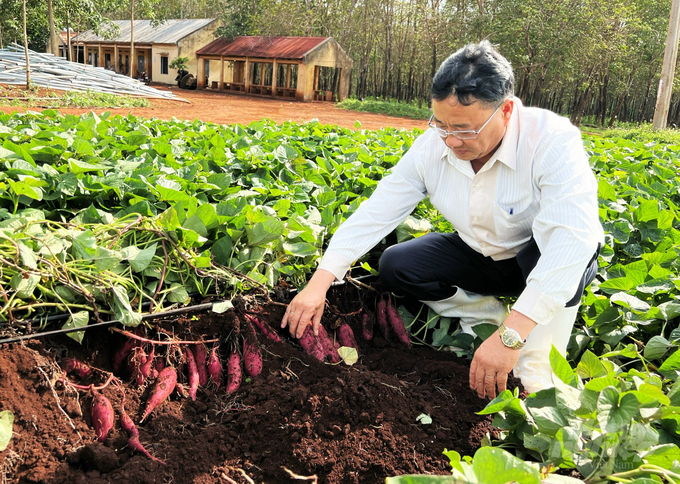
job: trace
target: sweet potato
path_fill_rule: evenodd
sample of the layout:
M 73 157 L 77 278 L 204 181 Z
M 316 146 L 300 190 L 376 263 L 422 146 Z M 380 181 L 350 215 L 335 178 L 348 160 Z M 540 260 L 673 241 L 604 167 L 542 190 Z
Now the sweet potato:
M 358 350 L 358 346 L 355 339 L 353 332 L 350 326 L 346 323 L 342 323 L 337 331 L 338 340 L 342 346 L 354 348 Z
M 399 340 L 403 343 L 409 348 L 411 348 L 411 343 L 407 332 L 405 328 L 403 320 L 400 314 L 396 308 L 393 304 L 391 298 L 390 299 L 387 305 L 387 317 L 389 324 Z
M 113 371 L 116 372 L 120 371 L 122 365 L 126 360 L 134 348 L 143 344 L 139 340 L 132 338 L 128 338 L 114 355 L 113 366 Z M 144 333 L 144 328 L 140 325 L 132 332 L 138 336 L 142 336 Z
M 142 368 L 147 360 L 147 356 L 144 350 L 141 346 L 136 346 L 132 351 L 129 356 L 128 361 L 128 370 L 133 382 L 134 380 L 139 387 L 143 384 L 145 379 L 142 373 Z
M 207 350 L 204 344 L 195 344 L 193 346 L 194 358 L 199 378 L 199 386 L 203 387 L 207 384 L 208 380 L 208 373 L 206 364 Z
M 96 433 L 97 438 L 101 443 L 105 440 L 108 434 L 113 427 L 114 421 L 114 410 L 108 398 L 98 392 L 93 390 L 93 397 L 90 408 L 91 421 Z
M 331 363 L 338 363 L 343 361 L 334 345 L 333 340 L 331 339 L 323 325 L 319 325 L 319 331 L 318 340 L 323 350 L 325 355 Z
M 241 368 L 241 358 L 235 346 L 228 359 L 227 366 L 227 370 L 228 378 L 226 390 L 227 394 L 229 395 L 237 391 L 240 387 L 242 375 Z
M 77 374 L 81 378 L 86 378 L 92 374 L 93 370 L 90 366 L 74 358 L 67 357 L 63 360 L 62 365 L 62 369 L 67 373 L 73 373 Z
M 280 336 L 276 333 L 274 329 L 266 323 L 262 321 L 258 318 L 249 314 L 245 314 L 246 318 L 250 321 L 269 339 L 275 342 L 280 342 L 281 340 Z
M 121 427 L 128 435 L 128 439 L 127 443 L 130 448 L 146 456 L 150 459 L 165 465 L 165 462 L 151 455 L 144 447 L 139 440 L 139 432 L 131 418 L 126 412 L 123 404 L 121 404 L 120 415 L 120 421 Z
M 184 352 L 185 358 L 186 358 L 189 383 L 189 387 L 188 392 L 193 402 L 196 400 L 197 391 L 199 384 L 199 376 L 194 357 L 192 352 L 189 348 L 185 347 Z
M 219 356 L 217 352 L 217 346 L 211 350 L 209 357 L 208 356 L 207 368 L 210 378 L 216 386 L 216 391 L 220 387 L 222 375 L 222 365 Z
M 139 341 L 129 338 L 125 342 L 121 348 L 115 353 L 113 363 L 113 371 L 117 372 L 121 369 L 122 365 L 126 360 L 132 351 L 135 347 L 139 346 Z
M 387 303 L 383 297 L 377 304 L 376 311 L 376 320 L 377 318 L 379 328 L 383 336 L 387 340 L 389 340 L 390 329 L 389 324 L 386 313 L 387 309 Z
M 173 391 L 177 382 L 177 371 L 172 367 L 165 367 L 159 374 L 146 405 L 141 421 L 143 421 L 153 410 L 156 407 L 164 401 Z
M 305 329 L 302 336 L 298 340 L 304 351 L 318 360 L 323 362 L 325 359 L 325 354 L 318 340 L 314 334 L 312 329 L 312 325 L 310 323 Z
M 362 335 L 366 341 L 371 341 L 373 338 L 373 327 L 374 321 L 372 315 L 368 313 L 364 313 L 362 317 Z
M 249 377 L 256 377 L 261 373 L 263 365 L 261 353 L 258 344 L 248 340 L 244 340 L 243 351 L 243 356 L 245 372 Z

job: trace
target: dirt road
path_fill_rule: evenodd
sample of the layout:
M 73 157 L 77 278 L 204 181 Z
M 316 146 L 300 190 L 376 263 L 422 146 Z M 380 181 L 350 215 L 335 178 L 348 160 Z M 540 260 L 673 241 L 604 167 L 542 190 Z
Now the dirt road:
M 364 113 L 340 109 L 330 102 L 317 102 L 307 103 L 232 93 L 181 90 L 175 87 L 153 86 L 163 90 L 170 90 L 180 97 L 186 99 L 189 103 L 166 100 L 150 100 L 151 107 L 143 108 L 94 109 L 78 108 L 63 108 L 58 110 L 65 114 L 80 114 L 92 111 L 99 113 L 108 111 L 123 115 L 131 114 L 142 117 L 166 119 L 174 118 L 189 120 L 195 119 L 223 124 L 231 124 L 235 123 L 246 124 L 265 118 L 281 123 L 287 121 L 302 123 L 317 119 L 323 124 L 332 124 L 354 129 L 355 121 L 359 120 L 362 129 L 378 129 L 386 127 L 404 128 L 410 130 L 416 127 L 425 129 L 426 121 Z M 15 111 L 40 111 L 40 108 L 0 107 L 0 111 L 7 113 Z

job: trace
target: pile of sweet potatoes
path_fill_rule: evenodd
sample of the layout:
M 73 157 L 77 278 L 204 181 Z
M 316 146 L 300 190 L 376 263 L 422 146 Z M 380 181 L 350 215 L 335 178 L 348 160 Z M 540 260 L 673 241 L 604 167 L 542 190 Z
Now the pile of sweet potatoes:
M 91 393 L 90 417 L 98 440 L 104 441 L 114 426 L 115 414 L 112 404 L 102 392 L 112 380 L 122 393 L 122 401 L 119 408 L 120 426 L 128 435 L 128 447 L 156 461 L 163 462 L 149 454 L 139 440 L 139 432 L 124 407 L 125 389 L 118 378 L 127 379 L 147 397 L 138 422 L 143 422 L 175 392 L 195 401 L 200 390 L 210 384 L 216 393 L 224 385 L 226 394 L 231 395 L 238 391 L 245 376 L 256 378 L 264 367 L 257 333 L 278 344 L 286 338 L 254 312 L 246 311 L 242 307 L 224 313 L 224 327 L 227 332 L 226 337 L 213 339 L 183 340 L 166 335 L 158 336 L 143 325 L 131 332 L 116 330 L 127 337 L 113 356 L 112 371 L 104 385 L 78 385 L 63 377 L 63 383 Z M 309 324 L 302 337 L 297 341 L 304 351 L 319 361 L 335 364 L 343 362 L 338 349 L 344 346 L 360 350 L 353 330 L 347 322 L 339 318 L 330 330 L 321 325 L 316 336 Z M 375 314 L 366 310 L 361 315 L 361 333 L 365 341 L 373 340 L 373 328 L 375 319 L 383 337 L 388 340 L 396 339 L 410 347 L 410 341 L 402 320 L 389 294 L 378 297 Z M 90 382 L 100 372 L 77 360 L 67 358 L 61 363 L 65 373 Z M 226 355 L 220 355 L 220 348 L 228 348 Z

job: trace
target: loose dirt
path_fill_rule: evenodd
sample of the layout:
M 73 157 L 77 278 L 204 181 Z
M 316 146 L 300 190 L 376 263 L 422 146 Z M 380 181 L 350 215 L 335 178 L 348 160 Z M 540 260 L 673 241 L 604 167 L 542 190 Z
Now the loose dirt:
M 63 378 L 85 385 L 102 383 L 112 371 L 113 354 L 127 338 L 107 330 L 88 330 L 82 346 L 65 336 L 0 345 L 0 410 L 10 410 L 15 414 L 14 432 L 8 449 L 1 453 L 5 482 L 32 483 L 217 483 L 296 483 L 290 473 L 317 479 L 322 483 L 379 483 L 389 476 L 408 474 L 448 474 L 449 468 L 444 448 L 472 455 L 488 432 L 492 434 L 491 418 L 474 414 L 486 405 L 467 386 L 468 363 L 451 353 L 417 345 L 411 349 L 376 332 L 372 341 L 361 339 L 361 310 L 375 305 L 375 293 L 344 286 L 332 292 L 323 323 L 332 335 L 333 327 L 346 320 L 353 329 L 359 344 L 359 361 L 353 365 L 322 363 L 304 353 L 298 343 L 278 328 L 284 307 L 265 303 L 248 307 L 279 333 L 283 341 L 274 343 L 257 331 L 264 362 L 262 374 L 245 380 L 236 394 L 226 395 L 224 382 L 218 391 L 213 384 L 200 388 L 196 402 L 176 392 L 143 422 L 139 422 L 151 384 L 138 387 L 124 370 L 117 374 L 121 385 L 111 384 L 100 392 L 112 401 L 117 416 L 113 431 L 103 443 L 97 443 L 88 412 L 93 393 L 64 385 Z M 187 340 L 220 338 L 223 361 L 233 345 L 241 345 L 228 315 L 206 312 L 153 322 L 146 335 L 156 339 L 172 334 Z M 126 409 L 140 429 L 141 441 L 154 456 L 164 461 L 164 465 L 132 452 L 117 419 L 123 392 Z M 81 379 L 73 374 L 65 375 L 58 365 L 67 357 L 76 357 L 97 369 L 92 377 Z M 183 371 L 178 346 L 155 346 L 156 354 L 164 355 L 166 362 Z M 419 420 L 421 414 L 431 418 L 431 424 Z M 245 320 L 241 312 L 241 335 Z M 186 388 L 188 377 L 180 376 Z
M 355 122 L 359 120 L 362 129 L 377 129 L 389 127 L 409 129 L 417 128 L 424 129 L 428 127 L 426 121 L 386 116 L 370 113 L 350 111 L 338 108 L 331 102 L 316 102 L 307 103 L 232 93 L 222 93 L 214 91 L 187 91 L 175 87 L 153 86 L 161 90 L 171 91 L 178 97 L 183 98 L 190 103 L 166 100 L 150 100 L 151 107 L 143 108 L 90 109 L 78 108 L 62 108 L 58 110 L 65 114 L 80 114 L 93 111 L 99 114 L 108 111 L 115 114 L 164 119 L 200 120 L 222 124 L 246 124 L 266 118 L 279 123 L 288 121 L 302 123 L 316 119 L 322 124 L 328 124 L 355 129 Z M 6 113 L 32 111 L 40 111 L 44 108 L 23 108 L 0 106 L 0 111 Z

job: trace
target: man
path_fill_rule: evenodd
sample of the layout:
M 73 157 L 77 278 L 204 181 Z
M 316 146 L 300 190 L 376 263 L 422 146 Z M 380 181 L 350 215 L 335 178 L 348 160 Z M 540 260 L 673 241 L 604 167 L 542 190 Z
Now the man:
M 388 248 L 380 259 L 380 277 L 392 292 L 414 296 L 444 316 L 459 317 L 462 331 L 472 333 L 472 326 L 483 322 L 496 324 L 500 328 L 475 351 L 469 374 L 470 386 L 482 398 L 492 398 L 505 389 L 510 370 L 530 393 L 553 385 L 548 355 L 553 344 L 564 355 L 584 288 L 594 278 L 603 231 L 598 216 L 597 185 L 582 144 L 580 133 L 568 120 L 546 110 L 525 107 L 513 96 L 514 78 L 510 64 L 487 41 L 466 46 L 444 61 L 433 79 L 431 129 L 419 137 L 389 175 L 381 181 L 373 195 L 337 230 L 320 264 L 306 287 L 291 301 L 281 323 L 289 326 L 291 334 L 299 337 L 310 322 L 316 331 L 322 316 L 326 292 L 335 279 L 342 279 L 351 265 L 406 218 L 420 200 L 427 197 L 457 231 L 449 234 L 431 234 Z M 509 314 L 495 296 L 519 296 Z

